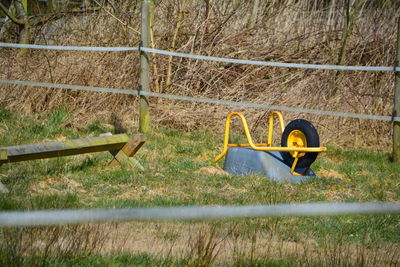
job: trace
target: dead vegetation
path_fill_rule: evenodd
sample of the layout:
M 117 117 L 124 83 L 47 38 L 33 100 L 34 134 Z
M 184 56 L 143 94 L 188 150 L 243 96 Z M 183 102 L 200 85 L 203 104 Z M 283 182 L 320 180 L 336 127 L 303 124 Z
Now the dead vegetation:
M 75 260 L 93 255 L 104 256 L 128 253 L 132 255 L 147 255 L 167 262 L 172 259 L 176 262 L 167 266 L 247 266 L 260 264 L 277 263 L 283 266 L 294 264 L 298 266 L 396 266 L 400 263 L 398 254 L 399 248 L 398 244 L 383 244 L 379 247 L 371 248 L 355 243 L 350 244 L 340 240 L 328 239 L 321 243 L 309 236 L 300 239 L 290 240 L 283 238 L 276 233 L 269 232 L 259 229 L 243 229 L 240 222 L 224 223 L 196 223 L 137 222 L 133 223 L 104 224 L 80 226 L 4 229 L 0 230 L 0 236 L 4 241 L 0 246 L 2 264 L 6 266 L 35 265 L 46 266 L 52 262 L 59 264 L 71 264 Z M 257 219 L 260 223 L 272 226 L 274 220 L 264 219 Z
M 62 262 L 77 255 L 89 255 L 97 253 L 102 249 L 109 237 L 110 231 L 115 229 L 115 224 L 99 225 L 58 226 L 48 227 L 36 227 L 0 228 L 0 238 L 2 241 L 0 245 L 0 264 L 3 266 L 46 266 L 50 260 Z
M 161 49 L 205 55 L 267 61 L 324 64 L 391 66 L 395 58 L 396 17 L 399 12 L 399 5 L 392 1 L 283 1 L 261 2 L 255 16 L 251 2 L 199 0 L 155 1 L 152 46 Z M 393 73 L 371 72 L 307 70 L 238 65 L 154 55 L 152 59 L 152 90 L 163 93 L 306 108 L 383 115 L 391 115 L 393 103 Z M 2 49 L 0 53 L 0 74 L 1 78 L 129 89 L 136 89 L 138 85 L 138 52 L 105 53 L 42 51 L 34 50 L 26 57 L 18 57 L 18 50 Z M 97 46 L 138 46 L 140 36 L 133 29 L 139 29 L 140 19 L 139 1 L 129 2 L 116 2 L 98 11 L 78 14 L 60 13 L 57 19 L 34 28 L 31 33 L 32 43 L 41 44 Z M 1 85 L 0 105 L 24 113 L 55 109 L 64 106 L 75 114 L 71 127 L 81 127 L 100 117 L 122 125 L 124 129 L 133 130 L 137 128 L 137 99 L 133 96 Z M 288 120 L 298 117 L 309 119 L 317 126 L 324 143 L 332 143 L 354 147 L 368 147 L 382 150 L 390 148 L 392 124 L 385 122 L 291 113 L 286 112 L 284 117 Z M 209 127 L 222 130 L 224 118 L 229 111 L 239 110 L 233 107 L 182 102 L 151 98 L 152 122 L 189 131 L 201 127 Z M 265 110 L 244 109 L 250 123 L 266 128 Z M 6 41 L 12 42 L 17 41 L 11 33 Z M 250 21 L 250 14 L 256 17 L 254 27 Z

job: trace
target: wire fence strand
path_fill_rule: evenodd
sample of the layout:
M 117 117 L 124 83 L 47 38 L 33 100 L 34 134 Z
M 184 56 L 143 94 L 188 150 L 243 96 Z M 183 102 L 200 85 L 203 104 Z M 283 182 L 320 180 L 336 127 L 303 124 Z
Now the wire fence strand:
M 71 46 L 56 46 L 42 45 L 26 44 L 6 43 L 0 42 L 0 47 L 13 48 L 43 49 L 50 50 L 75 51 L 111 52 L 132 51 L 141 51 L 168 56 L 172 56 L 186 58 L 229 63 L 251 65 L 275 67 L 311 69 L 329 70 L 356 71 L 400 71 L 400 67 L 374 66 L 348 66 L 334 65 L 312 64 L 287 63 L 283 62 L 272 62 L 249 60 L 235 59 L 229 58 L 208 56 L 182 53 L 157 49 L 145 47 L 93 47 Z
M 400 117 L 385 116 L 342 112 L 319 110 L 299 108 L 290 107 L 274 105 L 260 104 L 248 102 L 240 102 L 207 98 L 192 97 L 143 91 L 123 89 L 119 89 L 95 87 L 75 85 L 61 84 L 13 80 L 0 79 L 0 84 L 20 85 L 37 87 L 54 88 L 72 90 L 90 91 L 94 92 L 126 94 L 131 95 L 141 95 L 161 98 L 181 101 L 185 101 L 210 104 L 226 105 L 231 106 L 251 108 L 259 109 L 274 110 L 320 115 L 349 118 L 360 119 L 364 119 L 384 121 L 400 121 Z
M 141 221 L 176 220 L 200 220 L 221 219 L 244 218 L 267 217 L 304 216 L 328 216 L 378 214 L 400 214 L 400 202 L 371 202 L 367 203 L 293 203 L 287 204 L 265 205 L 225 206 L 208 206 L 174 207 L 136 208 L 114 209 L 92 209 L 68 210 L 17 211 L 5 212 L 0 212 L 0 226 L 34 226 L 57 225 L 89 223 L 108 222 Z
M 30 49 L 49 50 L 70 51 L 82 51 L 103 52 L 115 52 L 134 51 L 138 51 L 139 47 L 96 47 L 74 46 L 65 46 L 45 45 L 23 44 L 12 43 L 8 43 L 0 42 L 0 47 L 11 48 L 25 48 Z

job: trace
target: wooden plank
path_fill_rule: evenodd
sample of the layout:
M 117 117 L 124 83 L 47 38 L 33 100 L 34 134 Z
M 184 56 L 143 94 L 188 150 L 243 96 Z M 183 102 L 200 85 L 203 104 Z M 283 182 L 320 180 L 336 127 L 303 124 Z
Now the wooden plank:
M 393 161 L 397 163 L 400 163 L 400 122 L 394 122 L 393 125 L 393 149 L 392 147 L 393 152 L 392 153 Z M 393 113 L 394 117 L 399 116 L 400 116 L 400 72 L 395 72 L 395 79 L 394 102 L 394 108 Z M 397 42 L 396 57 L 395 66 L 399 66 L 400 60 L 400 17 L 399 17 L 397 22 Z
M 143 134 L 136 134 L 127 142 L 121 150 L 116 153 L 112 151 L 109 152 L 113 154 L 114 158 L 110 163 L 111 167 L 119 163 L 122 164 L 127 164 L 133 167 L 137 167 L 142 170 L 144 170 L 144 169 L 136 160 L 130 159 L 128 158 L 133 156 L 142 146 L 145 142 L 145 139 Z
M 5 149 L 0 149 L 0 161 L 1 161 L 3 161 L 7 160 L 8 156 L 7 154 L 7 150 Z M 9 191 L 7 187 L 0 182 L 0 193 L 9 193 Z M 3 164 L 0 162 L 0 166 Z
M 137 168 L 143 171 L 145 170 L 143 166 L 136 160 L 134 158 L 130 158 L 128 157 L 121 151 L 123 153 L 118 153 L 110 163 L 110 166 L 114 166 L 117 164 L 119 164 L 123 166 L 127 166 L 133 168 Z
M 129 157 L 132 157 L 141 147 L 145 142 L 145 139 L 143 134 L 136 134 L 127 142 L 121 150 L 123 152 Z
M 129 137 L 125 134 L 120 134 L 108 136 L 92 137 L 70 140 L 37 144 L 14 146 L 0 148 L 0 150 L 7 150 L 8 156 L 7 160 L 0 160 L 0 164 L 3 163 L 15 162 L 56 157 L 66 156 L 79 154 L 115 150 L 119 150 L 123 148 L 125 144 L 129 141 Z

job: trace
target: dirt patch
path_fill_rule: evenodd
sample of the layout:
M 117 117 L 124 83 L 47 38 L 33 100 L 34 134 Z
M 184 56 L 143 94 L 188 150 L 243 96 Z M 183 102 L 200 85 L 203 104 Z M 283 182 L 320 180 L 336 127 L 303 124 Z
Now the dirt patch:
M 361 170 L 363 171 L 360 171 L 356 174 L 363 176 L 369 176 L 372 174 L 370 172 L 366 170 Z
M 60 179 L 55 177 L 47 177 L 32 186 L 30 189 L 31 192 L 37 194 L 62 194 L 66 192 L 82 193 L 84 194 L 88 193 L 83 188 L 82 184 L 76 181 L 71 179 L 65 178 Z
M 327 241 L 324 246 L 320 246 L 315 240 L 305 237 L 299 240 L 284 240 L 277 236 L 270 233 L 263 233 L 257 230 L 252 234 L 243 234 L 236 226 L 226 227 L 217 227 L 203 223 L 146 223 L 137 222 L 119 224 L 111 234 L 109 240 L 101 253 L 107 254 L 111 252 L 123 252 L 136 254 L 145 253 L 158 258 L 168 257 L 179 258 L 184 258 L 188 260 L 194 260 L 205 255 L 211 255 L 215 257 L 215 262 L 237 263 L 242 260 L 273 259 L 284 259 L 290 257 L 307 258 L 310 263 L 317 262 L 329 265 L 331 260 L 339 260 L 357 265 L 359 260 L 380 265 L 386 265 L 388 260 L 395 265 L 400 264 L 400 246 L 391 244 L 377 248 L 362 247 L 352 244 L 345 245 Z M 213 250 L 205 253 L 211 246 Z
M 47 177 L 32 186 L 29 191 L 36 194 L 60 194 L 61 192 L 61 190 L 56 189 L 55 186 L 56 185 L 60 183 L 60 180 L 53 177 Z
M 212 175 L 230 175 L 229 173 L 220 168 L 212 166 L 206 166 L 208 167 L 203 167 L 196 171 L 195 173 L 201 174 Z
M 332 178 L 343 179 L 344 177 L 344 175 L 335 170 L 331 169 L 330 170 L 322 169 L 319 172 L 319 176 L 326 178 Z

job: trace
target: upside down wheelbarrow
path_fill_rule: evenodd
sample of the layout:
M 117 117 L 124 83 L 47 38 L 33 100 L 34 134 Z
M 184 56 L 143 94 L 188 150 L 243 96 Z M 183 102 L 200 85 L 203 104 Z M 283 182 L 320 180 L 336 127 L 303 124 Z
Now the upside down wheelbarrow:
M 273 111 L 269 118 L 268 138 L 267 143 L 255 144 L 253 141 L 244 115 L 238 112 L 233 112 L 228 115 L 226 121 L 223 152 L 215 158 L 214 162 L 218 161 L 226 155 L 229 147 L 249 147 L 258 151 L 279 151 L 281 154 L 284 162 L 291 168 L 289 172 L 293 175 L 305 175 L 311 165 L 316 159 L 319 153 L 328 150 L 324 147 L 320 147 L 319 136 L 316 129 L 308 120 L 298 119 L 292 121 L 285 127 L 284 121 L 281 112 L 277 111 Z M 230 126 L 232 117 L 236 116 L 239 117 L 242 123 L 248 144 L 241 144 L 229 143 Z M 274 117 L 278 118 L 282 135 L 281 142 L 281 147 L 276 147 L 272 146 L 272 142 L 274 121 Z M 297 173 L 295 168 L 304 168 L 307 170 L 302 173 Z

